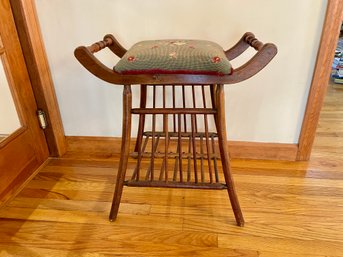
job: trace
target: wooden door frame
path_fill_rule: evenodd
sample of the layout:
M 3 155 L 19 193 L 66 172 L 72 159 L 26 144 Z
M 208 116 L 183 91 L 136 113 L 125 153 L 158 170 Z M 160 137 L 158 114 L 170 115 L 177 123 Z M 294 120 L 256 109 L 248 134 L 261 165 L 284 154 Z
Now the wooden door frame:
M 326 92 L 331 71 L 331 67 L 333 60 L 343 16 L 343 0 L 328 0 L 326 14 L 322 32 L 321 40 L 314 71 L 306 108 L 299 140 L 298 147 L 297 160 L 302 161 L 309 160 L 315 136 L 321 110 Z
M 50 156 L 61 156 L 67 151 L 67 146 L 62 121 L 58 105 L 53 82 L 48 63 L 45 49 L 41 33 L 34 0 L 10 0 L 13 13 L 22 49 L 36 100 L 38 108 L 43 110 L 46 115 L 48 126 L 44 131 L 47 143 L 49 148 Z
M 11 0 L 13 10 L 21 43 L 25 57 L 28 64 L 29 72 L 38 106 L 46 112 L 50 126 L 49 130 L 45 131 L 51 155 L 60 156 L 66 152 L 67 146 L 60 114 L 45 51 L 35 7 L 35 0 Z M 343 1 L 339 0 L 328 0 L 326 14 L 313 77 L 309 94 L 298 145 L 297 160 L 309 160 L 319 119 L 320 112 L 326 92 L 331 69 L 331 65 L 333 58 L 337 42 L 337 37 L 343 16 Z

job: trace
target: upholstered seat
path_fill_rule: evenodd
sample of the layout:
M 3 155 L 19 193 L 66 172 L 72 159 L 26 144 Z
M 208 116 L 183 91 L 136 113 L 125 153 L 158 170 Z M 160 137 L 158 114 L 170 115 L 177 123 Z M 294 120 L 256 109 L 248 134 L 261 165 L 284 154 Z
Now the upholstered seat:
M 139 42 L 132 46 L 124 55 L 114 68 L 116 72 L 123 74 L 192 74 L 215 75 L 227 75 L 232 73 L 232 67 L 223 50 L 219 45 L 211 41 L 199 40 L 180 40 L 173 39 L 169 40 L 152 40 Z

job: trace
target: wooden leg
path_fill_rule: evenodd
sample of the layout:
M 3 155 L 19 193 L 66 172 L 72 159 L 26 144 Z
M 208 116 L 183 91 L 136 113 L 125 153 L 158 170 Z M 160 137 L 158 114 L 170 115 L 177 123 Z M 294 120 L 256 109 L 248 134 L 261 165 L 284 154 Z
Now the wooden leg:
M 128 159 L 129 155 L 130 142 L 131 130 L 131 110 L 132 102 L 131 85 L 124 85 L 123 96 L 123 116 L 122 133 L 121 154 L 118 171 L 115 189 L 112 205 L 109 217 L 109 221 L 114 221 L 117 216 L 121 198 L 125 177 L 127 166 Z
M 218 135 L 218 140 L 223 170 L 224 175 L 230 200 L 236 220 L 237 226 L 244 226 L 244 220 L 236 193 L 232 176 L 231 171 L 229 155 L 227 144 L 226 125 L 225 121 L 224 98 L 224 92 L 223 85 L 216 85 L 216 96 L 215 100 L 217 111 L 216 123 Z
M 211 98 L 212 108 L 217 108 L 217 104 L 216 93 L 217 86 L 216 84 L 212 84 L 211 86 L 210 84 L 210 92 Z M 214 118 L 215 123 L 217 123 L 217 118 L 215 115 Z
M 210 87 L 210 91 L 212 106 L 215 107 L 216 105 L 216 90 L 217 86 L 216 84 L 212 84 Z
M 142 142 L 143 135 L 145 122 L 145 114 L 140 114 L 139 117 L 139 121 L 137 135 L 136 143 L 135 145 L 134 152 L 138 152 L 139 149 Z M 146 107 L 147 89 L 147 85 L 141 85 L 140 90 L 140 108 L 144 108 Z

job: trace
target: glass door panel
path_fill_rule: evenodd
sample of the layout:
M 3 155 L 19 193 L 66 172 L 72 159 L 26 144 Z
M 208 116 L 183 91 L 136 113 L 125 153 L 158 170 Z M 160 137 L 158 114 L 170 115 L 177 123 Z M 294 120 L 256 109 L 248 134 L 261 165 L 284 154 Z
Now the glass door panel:
M 0 40 L 0 142 L 2 141 L 15 131 L 21 127 L 21 125 L 13 98 L 10 87 L 10 83 L 6 71 L 6 58 L 4 49 L 2 46 Z

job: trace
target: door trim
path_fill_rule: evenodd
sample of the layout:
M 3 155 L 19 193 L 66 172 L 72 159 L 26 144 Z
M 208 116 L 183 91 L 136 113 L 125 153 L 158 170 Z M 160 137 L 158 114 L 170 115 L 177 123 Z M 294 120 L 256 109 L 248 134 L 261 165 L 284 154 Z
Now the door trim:
M 297 160 L 305 161 L 310 159 L 310 155 L 315 137 L 317 125 L 318 125 L 320 113 L 327 90 L 328 82 L 331 71 L 331 67 L 337 43 L 339 31 L 340 29 L 343 17 L 343 0 L 328 0 L 327 9 L 322 34 L 315 67 L 308 99 L 299 140 L 298 147 Z
M 48 126 L 44 131 L 47 143 L 49 148 L 50 156 L 61 156 L 66 152 L 67 147 L 64 130 L 53 83 L 49 66 L 36 12 L 35 1 L 33 0 L 10 0 L 19 38 L 24 56 L 38 108 L 43 110 L 46 115 Z

